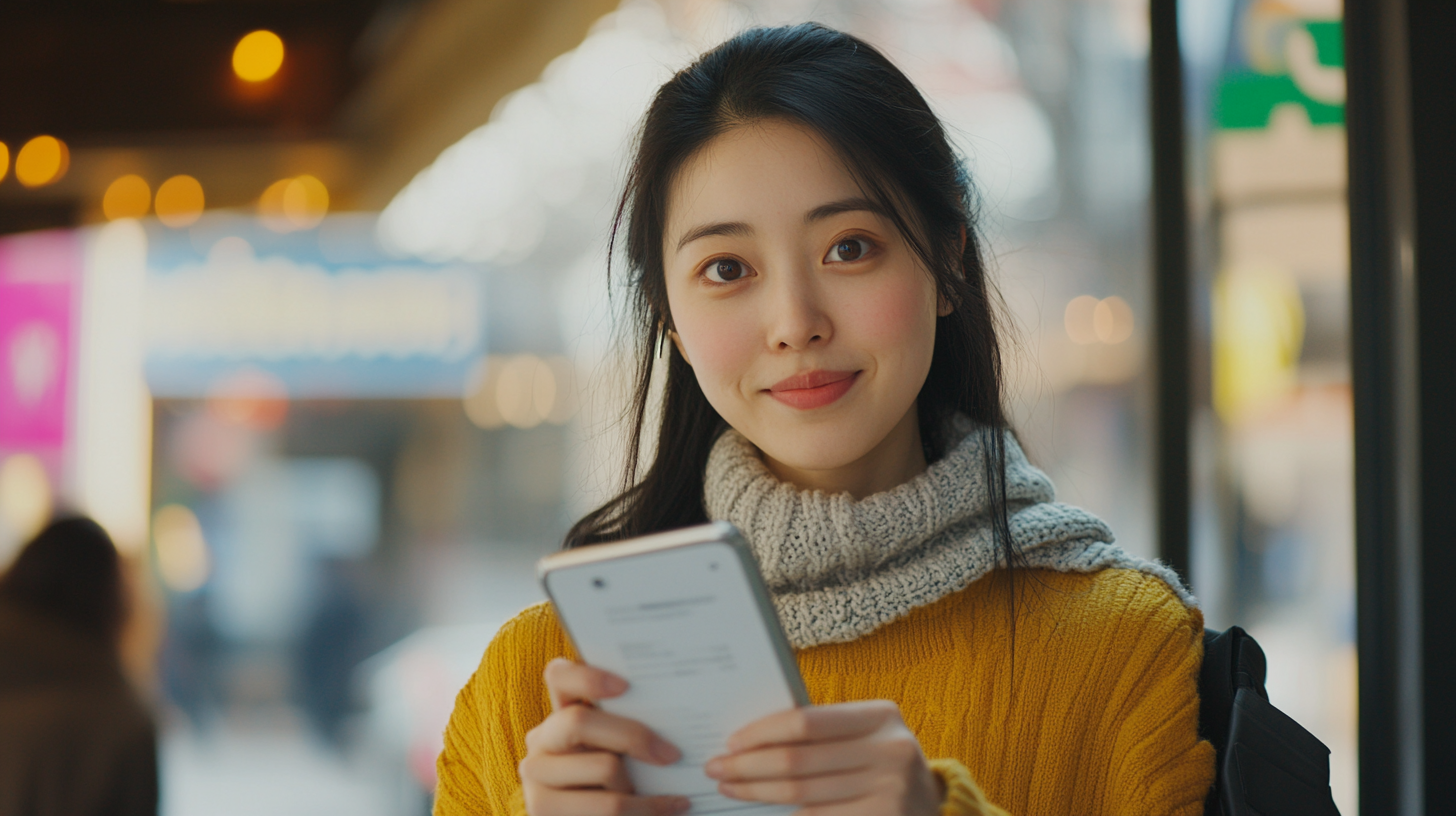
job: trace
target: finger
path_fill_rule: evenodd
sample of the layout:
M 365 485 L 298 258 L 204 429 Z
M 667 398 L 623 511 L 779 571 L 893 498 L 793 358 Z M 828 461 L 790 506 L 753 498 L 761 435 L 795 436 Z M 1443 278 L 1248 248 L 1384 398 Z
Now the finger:
M 871 793 L 874 785 L 872 775 L 860 772 L 809 777 L 742 782 L 723 782 L 719 784 L 719 792 L 731 798 L 769 803 L 803 805 L 821 804 L 846 801 L 864 797 Z
M 611 714 L 589 706 L 571 705 L 552 713 L 540 725 L 528 732 L 526 739 L 528 752 L 539 752 L 559 754 L 575 752 L 584 749 L 598 749 L 628 755 L 649 763 L 663 765 L 675 762 L 682 757 L 677 748 L 637 721 Z
M 705 771 L 709 777 L 724 781 L 749 781 L 769 779 L 797 778 L 847 772 L 868 767 L 874 755 L 873 747 L 868 741 L 861 739 L 831 742 L 771 746 L 715 758 L 706 763 Z
M 769 715 L 753 722 L 731 735 L 727 742 L 728 749 L 735 753 L 767 745 L 851 739 L 869 735 L 892 717 L 899 717 L 898 708 L 892 701 L 872 700 L 821 706 L 808 706 L 786 710 Z
M 549 662 L 545 668 L 543 675 L 554 709 L 560 709 L 575 703 L 589 703 L 618 696 L 626 691 L 628 686 L 625 680 L 609 672 L 562 658 L 556 658 Z
M 601 788 L 627 794 L 633 793 L 634 789 L 619 755 L 604 751 L 591 751 L 565 754 L 541 753 L 529 754 L 521 761 L 518 770 L 523 783 L 533 783 L 552 788 Z
M 609 791 L 585 791 L 532 787 L 526 793 L 528 812 L 536 813 L 573 814 L 577 816 L 677 816 L 687 811 L 691 802 L 683 796 L 665 796 L 641 797 Z

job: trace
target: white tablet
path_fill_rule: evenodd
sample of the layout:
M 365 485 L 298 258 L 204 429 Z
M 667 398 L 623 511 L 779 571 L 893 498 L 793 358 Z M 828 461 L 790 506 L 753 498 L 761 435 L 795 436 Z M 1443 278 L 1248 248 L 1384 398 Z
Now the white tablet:
M 539 577 L 580 657 L 587 663 L 624 677 L 631 686 L 623 696 L 599 702 L 603 710 L 642 722 L 683 751 L 683 759 L 671 766 L 655 766 L 627 758 L 627 769 L 639 795 L 684 795 L 692 799 L 692 814 L 733 813 L 748 816 L 791 814 L 795 807 L 746 802 L 721 796 L 702 768 L 709 758 L 725 753 L 728 735 L 766 714 L 809 703 L 797 665 L 747 545 L 732 525 L 720 522 L 635 539 L 568 550 L 540 560 Z

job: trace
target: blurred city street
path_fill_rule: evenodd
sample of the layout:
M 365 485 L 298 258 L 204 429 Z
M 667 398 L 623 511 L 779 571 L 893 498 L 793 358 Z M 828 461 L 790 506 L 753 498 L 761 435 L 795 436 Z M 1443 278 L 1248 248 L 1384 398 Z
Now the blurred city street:
M 1056 482 L 1059 499 L 1097 513 L 1131 554 L 1156 557 L 1148 0 L 343 0 L 179 3 L 148 0 L 131 6 L 22 4 L 0 11 L 0 60 L 8 77 L 0 97 L 0 568 L 58 510 L 91 514 L 117 542 L 137 604 L 122 643 L 131 679 L 158 713 L 165 816 L 419 816 L 430 811 L 444 721 L 498 626 L 542 596 L 533 568 L 577 519 L 619 490 L 631 350 L 622 347 L 622 299 L 607 289 L 608 242 L 633 133 L 657 86 L 701 52 L 750 25 L 818 20 L 866 38 L 898 63 L 943 118 L 972 178 L 1011 338 L 1005 364 L 1011 417 L 1029 457 Z M 1210 0 L 1190 6 L 1185 44 L 1195 291 L 1191 582 L 1210 627 L 1245 626 L 1268 652 L 1270 697 L 1329 746 L 1340 812 L 1356 813 L 1354 462 L 1342 14 L 1340 0 Z

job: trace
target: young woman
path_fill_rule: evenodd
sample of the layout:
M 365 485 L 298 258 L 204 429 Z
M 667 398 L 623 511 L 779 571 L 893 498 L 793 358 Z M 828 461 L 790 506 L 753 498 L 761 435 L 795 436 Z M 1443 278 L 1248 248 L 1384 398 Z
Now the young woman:
M 864 42 L 818 25 L 746 31 L 708 53 L 663 86 L 648 111 L 617 221 L 625 231 L 640 332 L 634 437 L 641 437 L 653 368 L 666 355 L 666 392 L 655 455 L 644 476 L 629 466 L 628 490 L 574 526 L 566 546 L 582 546 L 723 518 L 740 527 L 756 554 L 815 705 L 774 715 L 743 728 L 707 769 L 726 795 L 747 801 L 788 803 L 814 814 L 1199 814 L 1213 775 L 1213 748 L 1197 734 L 1202 618 L 1175 574 L 1117 550 L 1107 526 L 1088 513 L 1054 502 L 1051 484 L 1024 457 L 1002 412 L 996 323 L 970 204 L 969 181 L 924 99 L 900 71 Z M 637 723 L 611 716 L 592 704 L 625 691 L 623 680 L 577 662 L 549 606 L 539 604 L 502 627 L 456 704 L 439 764 L 436 814 L 675 814 L 687 811 L 686 799 L 635 796 L 620 758 L 670 764 L 678 751 Z

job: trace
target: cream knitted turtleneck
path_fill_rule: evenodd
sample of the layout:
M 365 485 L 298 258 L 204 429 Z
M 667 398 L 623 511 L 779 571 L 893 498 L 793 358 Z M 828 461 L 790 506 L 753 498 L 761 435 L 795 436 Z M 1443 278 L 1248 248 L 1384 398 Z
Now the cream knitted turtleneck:
M 972 433 L 973 423 L 959 416 L 952 427 L 959 442 L 922 474 L 896 488 L 856 501 L 849 495 L 804 491 L 776 479 L 766 468 L 756 447 L 732 428 L 719 437 L 710 455 L 705 476 L 705 508 L 710 519 L 729 521 L 739 528 L 753 549 L 791 644 L 796 648 L 854 640 L 908 613 L 957 591 L 1004 563 L 993 544 L 989 492 L 983 470 L 984 433 Z M 1055 502 L 1052 482 L 1028 461 L 1012 435 L 1006 434 L 1006 487 L 1011 535 L 1027 566 L 1067 572 L 1091 572 L 1109 567 L 1134 569 L 1160 578 L 1191 608 L 1197 603 L 1166 565 L 1131 556 L 1113 544 L 1113 534 L 1104 522 L 1084 510 Z

